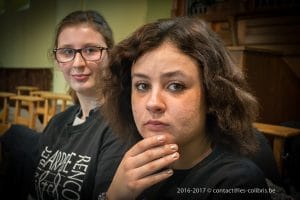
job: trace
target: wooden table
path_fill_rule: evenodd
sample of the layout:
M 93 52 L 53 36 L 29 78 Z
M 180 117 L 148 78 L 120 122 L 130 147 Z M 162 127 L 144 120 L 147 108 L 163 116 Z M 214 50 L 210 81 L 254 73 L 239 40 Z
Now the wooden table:
M 292 128 L 283 126 L 275 125 L 260 123 L 254 123 L 253 125 L 262 133 L 267 135 L 272 136 L 273 140 L 273 145 L 272 143 L 273 148 L 273 152 L 275 160 L 278 166 L 279 171 L 282 175 L 283 167 L 283 161 L 282 156 L 284 148 L 284 144 L 286 139 L 292 137 L 299 135 L 300 135 L 300 129 Z

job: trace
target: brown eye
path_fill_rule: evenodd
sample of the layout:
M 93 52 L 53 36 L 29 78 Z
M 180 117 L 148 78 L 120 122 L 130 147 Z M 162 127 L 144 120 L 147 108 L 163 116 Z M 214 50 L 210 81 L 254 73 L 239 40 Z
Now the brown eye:
M 135 83 L 135 87 L 138 91 L 142 92 L 145 92 L 146 91 L 150 88 L 148 84 L 144 83 L 137 83 L 136 85 Z

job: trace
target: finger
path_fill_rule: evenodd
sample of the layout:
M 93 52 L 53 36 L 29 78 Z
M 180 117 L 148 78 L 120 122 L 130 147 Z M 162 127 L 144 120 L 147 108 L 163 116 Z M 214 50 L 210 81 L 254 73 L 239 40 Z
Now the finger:
M 175 144 L 166 144 L 166 145 L 155 147 L 154 147 L 143 152 L 131 158 L 133 163 L 132 163 L 136 168 L 144 165 L 151 162 L 151 161 L 156 160 L 158 159 L 174 153 L 178 151 L 178 146 Z
M 166 140 L 166 136 L 164 135 L 156 135 L 158 136 L 154 136 L 147 138 L 146 138 L 140 141 L 136 144 L 128 151 L 128 155 L 131 156 L 135 156 L 153 147 L 159 146 L 165 144 Z
M 139 179 L 149 176 L 159 172 L 161 170 L 167 168 L 177 160 L 179 159 L 179 154 L 180 153 L 176 152 L 169 155 L 168 155 L 152 161 L 140 167 L 133 170 L 132 172 L 136 177 L 134 178 Z

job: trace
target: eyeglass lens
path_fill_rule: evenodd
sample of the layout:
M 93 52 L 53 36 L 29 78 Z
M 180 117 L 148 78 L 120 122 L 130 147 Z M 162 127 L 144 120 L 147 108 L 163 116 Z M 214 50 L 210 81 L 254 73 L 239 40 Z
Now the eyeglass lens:
M 54 51 L 55 53 L 56 58 L 58 62 L 68 62 L 72 61 L 75 57 L 77 52 L 81 54 L 81 55 L 85 60 L 92 61 L 100 60 L 101 59 L 102 51 L 105 50 L 106 50 L 106 48 L 100 47 L 86 47 L 81 49 L 63 48 L 57 49 Z

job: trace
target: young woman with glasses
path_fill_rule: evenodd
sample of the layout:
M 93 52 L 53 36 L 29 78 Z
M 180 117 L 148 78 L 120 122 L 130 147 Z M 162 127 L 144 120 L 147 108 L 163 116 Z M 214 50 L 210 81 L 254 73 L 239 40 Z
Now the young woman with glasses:
M 106 21 L 99 13 L 92 11 L 75 11 L 64 18 L 58 25 L 56 32 L 53 54 L 58 67 L 62 72 L 66 81 L 70 87 L 70 91 L 74 99 L 74 105 L 65 111 L 56 115 L 52 118 L 42 134 L 39 141 L 39 157 L 37 161 L 34 176 L 34 190 L 32 196 L 37 199 L 96 199 L 101 192 L 105 191 L 110 183 L 118 164 L 125 149 L 125 145 L 121 144 L 103 119 L 100 110 L 103 100 L 99 90 L 99 79 L 101 71 L 108 65 L 110 50 L 113 45 L 113 39 L 112 32 Z

